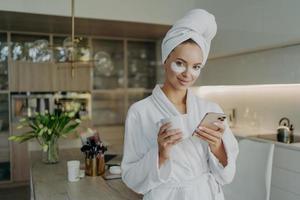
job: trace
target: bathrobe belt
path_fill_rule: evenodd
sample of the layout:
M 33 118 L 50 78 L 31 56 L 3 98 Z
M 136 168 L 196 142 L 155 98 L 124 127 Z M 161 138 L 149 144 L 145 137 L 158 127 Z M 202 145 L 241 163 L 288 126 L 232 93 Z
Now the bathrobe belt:
M 213 195 L 213 199 L 215 200 L 219 200 L 218 199 L 217 197 L 221 195 L 220 194 L 222 190 L 220 185 L 216 180 L 212 173 L 208 172 L 207 173 L 203 173 L 195 178 L 188 180 L 184 180 L 179 182 L 167 183 L 159 186 L 159 189 L 182 189 L 186 188 L 193 187 L 205 184 L 205 185 L 208 184 L 211 191 Z

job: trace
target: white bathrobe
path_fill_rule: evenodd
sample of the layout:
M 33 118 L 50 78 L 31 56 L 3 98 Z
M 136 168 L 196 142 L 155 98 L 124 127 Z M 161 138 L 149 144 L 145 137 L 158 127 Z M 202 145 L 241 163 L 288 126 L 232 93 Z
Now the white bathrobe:
M 159 169 L 158 158 L 158 152 L 157 135 L 159 131 L 159 122 L 161 119 L 176 115 L 180 115 L 180 113 L 164 94 L 158 84 L 153 91 L 152 95 L 132 105 L 128 111 L 125 128 L 125 136 L 124 153 L 122 163 L 122 178 L 128 187 L 138 193 L 144 194 L 144 199 L 151 200 L 223 200 L 224 197 L 221 186 L 231 182 L 235 173 L 235 164 L 238 151 L 237 141 L 229 128 L 227 123 L 225 123 L 226 128 L 223 137 L 223 141 L 228 159 L 227 167 L 223 167 L 218 160 L 210 150 L 208 143 L 195 136 L 192 135 L 196 127 L 207 112 L 223 112 L 221 108 L 215 103 L 204 100 L 196 97 L 189 89 L 187 95 L 187 116 L 186 125 L 191 137 L 186 139 L 172 147 L 170 158 Z

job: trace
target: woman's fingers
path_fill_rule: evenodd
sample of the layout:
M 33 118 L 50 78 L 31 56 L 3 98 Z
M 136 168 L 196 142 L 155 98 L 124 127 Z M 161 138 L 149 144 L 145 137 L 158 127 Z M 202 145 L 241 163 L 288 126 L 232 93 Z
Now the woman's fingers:
M 211 135 L 202 131 L 201 131 L 197 134 L 207 139 L 208 140 L 212 141 L 213 142 L 219 142 L 217 141 L 221 140 L 221 138 L 214 136 Z
M 171 136 L 177 133 L 181 132 L 181 130 L 179 129 L 171 129 L 173 130 L 169 130 L 165 132 L 165 133 L 161 135 L 162 138 L 166 138 Z
M 196 133 L 200 134 L 203 133 L 209 135 L 209 139 L 211 137 L 213 137 L 217 139 L 221 139 L 222 137 L 222 133 L 221 133 L 217 131 L 215 131 L 211 129 L 203 127 L 198 128 L 200 129 L 196 129 Z
M 167 129 L 171 127 L 171 123 L 168 123 L 164 124 L 160 127 L 159 134 L 164 134 L 162 133 L 166 132 Z
M 223 123 L 215 122 L 216 123 L 213 123 L 217 128 L 216 132 L 217 131 L 223 133 L 225 129 L 225 127 Z
M 161 142 L 170 142 L 170 141 L 172 142 L 175 137 L 176 140 L 179 136 L 182 137 L 182 133 L 180 129 L 172 129 L 174 130 L 170 130 L 158 135 L 158 141 Z
M 178 138 L 180 139 L 175 140 L 170 144 L 175 145 L 182 141 L 182 138 Z
M 182 139 L 182 133 L 180 129 L 175 129 L 169 130 L 167 129 L 171 128 L 171 123 L 166 123 L 161 126 L 158 135 L 158 139 L 157 139 L 159 144 L 163 146 L 165 146 L 171 144 L 173 145 L 179 143 Z
M 183 139 L 182 138 L 182 131 L 181 133 L 180 129 L 175 129 L 173 130 L 167 131 L 166 133 L 159 135 L 158 140 L 159 143 L 164 146 L 170 144 L 174 143 L 175 141 Z
M 211 129 L 205 127 L 201 127 L 195 131 L 196 135 L 197 136 L 213 145 L 219 144 L 222 139 L 222 133 L 218 131 L 213 131 L 215 130 Z
M 165 138 L 164 137 L 164 141 L 169 142 L 167 143 L 172 143 L 177 140 L 180 139 L 182 139 L 182 133 L 180 132 L 173 134 Z
M 178 134 L 171 136 L 165 139 L 163 143 L 166 145 L 164 146 L 172 146 L 182 141 L 182 135 L 183 134 L 179 133 Z
M 196 136 L 204 140 L 205 141 L 206 141 L 210 144 L 214 146 L 218 143 L 216 142 L 211 140 L 199 134 L 196 134 Z

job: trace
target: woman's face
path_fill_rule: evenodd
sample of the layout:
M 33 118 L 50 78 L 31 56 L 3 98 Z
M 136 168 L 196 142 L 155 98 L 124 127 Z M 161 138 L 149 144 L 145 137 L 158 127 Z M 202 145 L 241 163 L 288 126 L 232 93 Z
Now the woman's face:
M 202 67 L 203 56 L 201 48 L 197 44 L 191 43 L 184 43 L 179 45 L 171 52 L 164 65 L 166 74 L 166 80 L 173 88 L 181 90 L 185 90 L 189 87 L 193 85 L 197 78 L 199 77 Z

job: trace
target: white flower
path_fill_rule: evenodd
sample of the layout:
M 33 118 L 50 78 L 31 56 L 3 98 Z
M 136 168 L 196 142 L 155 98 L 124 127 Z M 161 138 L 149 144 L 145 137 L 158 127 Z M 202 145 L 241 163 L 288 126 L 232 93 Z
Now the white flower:
M 26 120 L 26 118 L 22 118 L 18 121 L 21 122 L 25 122 Z
M 68 112 L 68 117 L 73 118 L 75 116 L 75 112 L 70 112 L 69 114 Z
M 44 144 L 42 147 L 44 152 L 46 152 L 48 149 L 48 145 Z
M 77 112 L 78 112 L 81 106 L 81 104 L 77 102 L 73 102 L 75 101 L 71 102 L 68 104 L 66 104 L 66 107 L 65 107 L 67 111 L 72 111 L 76 113 Z
M 18 124 L 17 129 L 22 129 L 23 127 L 23 125 L 19 125 Z
M 38 133 L 39 137 L 40 136 L 43 134 L 44 130 L 45 129 L 41 129 Z
M 87 128 L 88 133 L 94 133 L 94 132 L 91 128 Z

